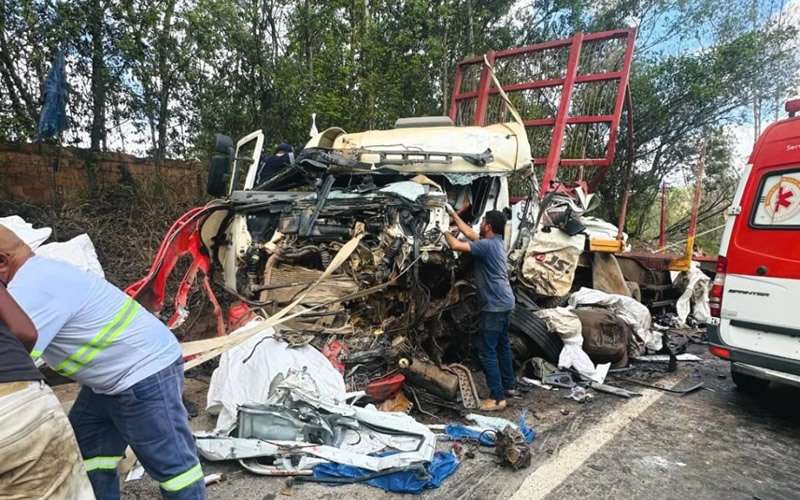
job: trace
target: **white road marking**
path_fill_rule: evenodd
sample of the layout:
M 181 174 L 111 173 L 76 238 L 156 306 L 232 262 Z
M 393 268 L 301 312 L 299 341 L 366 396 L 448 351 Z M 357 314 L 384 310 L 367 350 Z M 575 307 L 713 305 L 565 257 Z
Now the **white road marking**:
M 554 490 L 597 451 L 653 404 L 661 398 L 666 393 L 656 390 L 646 389 L 640 392 L 644 395 L 631 399 L 618 409 L 604 418 L 602 422 L 589 429 L 562 449 L 556 457 L 547 461 L 528 476 L 511 498 L 513 500 L 532 500 L 541 499 Z M 671 386 L 677 385 L 684 378 L 682 377 Z

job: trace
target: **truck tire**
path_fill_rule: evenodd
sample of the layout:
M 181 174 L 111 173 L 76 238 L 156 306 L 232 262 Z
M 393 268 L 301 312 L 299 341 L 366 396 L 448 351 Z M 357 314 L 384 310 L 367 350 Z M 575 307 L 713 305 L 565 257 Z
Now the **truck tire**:
M 569 294 L 563 296 L 538 297 L 536 300 L 539 309 L 547 309 L 559 307 L 563 307 L 567 305 L 569 301 Z
M 558 335 L 549 331 L 545 322 L 533 313 L 541 308 L 535 304 L 532 298 L 523 292 L 516 292 L 517 299 L 515 308 L 512 312 L 510 324 L 510 334 L 513 338 L 511 342 L 514 347 L 514 354 L 520 364 L 531 358 L 538 355 L 551 362 L 557 362 L 563 343 Z M 521 346 L 525 346 L 524 350 Z
M 732 380 L 739 390 L 749 393 L 756 394 L 764 390 L 769 386 L 770 382 L 769 380 L 762 379 L 749 375 L 737 372 L 732 370 L 731 372 Z

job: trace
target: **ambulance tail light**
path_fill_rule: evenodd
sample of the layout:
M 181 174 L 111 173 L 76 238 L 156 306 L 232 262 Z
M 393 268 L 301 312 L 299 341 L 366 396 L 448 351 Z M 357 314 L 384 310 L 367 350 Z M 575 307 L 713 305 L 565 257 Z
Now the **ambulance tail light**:
M 713 317 L 720 318 L 725 281 L 727 270 L 727 258 L 724 256 L 719 256 L 717 261 L 716 274 L 712 287 L 710 301 L 709 301 L 711 316 Z

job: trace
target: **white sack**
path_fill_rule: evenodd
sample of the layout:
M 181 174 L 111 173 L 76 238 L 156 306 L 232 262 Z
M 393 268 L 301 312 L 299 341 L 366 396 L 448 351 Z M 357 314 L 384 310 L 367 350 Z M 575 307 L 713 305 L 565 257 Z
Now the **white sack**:
M 14 215 L 7 217 L 0 218 L 0 224 L 11 230 L 38 255 L 56 260 L 62 261 L 103 278 L 105 277 L 103 269 L 98 259 L 95 248 L 88 234 L 82 234 L 66 242 L 43 244 L 52 234 L 52 229 L 48 227 L 34 229 L 32 225 L 19 216 Z
M 545 321 L 549 330 L 559 334 L 564 344 L 559 356 L 558 367 L 562 369 L 572 368 L 588 379 L 601 383 L 605 378 L 605 373 L 598 372 L 588 355 L 582 348 L 583 341 L 581 321 L 577 315 L 569 309 L 564 307 L 550 308 L 534 312 L 537 316 Z
M 585 246 L 585 236 L 579 235 L 571 237 L 557 228 L 551 228 L 550 232 L 537 231 L 525 249 L 522 267 L 521 280 L 531 288 L 534 293 L 545 296 L 564 296 L 568 294 L 572 284 L 579 257 Z
M 267 400 L 270 384 L 274 377 L 291 369 L 301 370 L 305 367 L 309 375 L 316 383 L 322 400 L 337 401 L 344 401 L 346 392 L 343 377 L 317 349 L 309 345 L 291 349 L 287 343 L 273 339 L 274 329 L 270 328 L 264 332 L 256 335 L 226 352 L 220 357 L 220 365 L 213 373 L 207 396 L 207 410 L 212 413 L 220 413 L 215 431 L 225 433 L 236 424 L 237 416 L 237 406 L 248 403 L 263 403 Z M 260 320 L 253 320 L 230 334 L 234 335 L 251 327 Z
M 32 224 L 27 223 L 22 217 L 15 215 L 7 217 L 0 217 L 0 224 L 13 232 L 34 251 L 52 235 L 52 228 L 47 227 L 36 229 L 33 228 Z
M 557 332 L 562 339 L 578 337 L 582 338 L 582 327 L 581 322 L 577 315 L 569 309 L 565 307 L 554 308 L 538 310 L 534 314 L 545 321 L 548 329 L 552 332 Z
M 591 360 L 586 352 L 582 349 L 583 337 L 579 335 L 575 337 L 563 339 L 564 344 L 559 356 L 558 367 L 561 369 L 567 369 L 571 368 L 575 370 L 584 377 L 598 383 L 603 383 L 608 367 L 603 371 L 596 369 L 594 364 Z
M 643 354 L 645 348 L 656 351 L 662 348 L 661 335 L 651 329 L 652 319 L 649 311 L 646 306 L 632 298 L 620 295 L 610 294 L 596 290 L 583 287 L 569 298 L 570 307 L 577 307 L 587 305 L 596 305 L 608 308 L 616 313 L 618 317 L 633 327 L 634 333 L 633 345 L 629 349 L 629 356 L 634 357 Z
M 618 227 L 615 225 L 596 217 L 585 217 L 580 217 L 580 222 L 586 227 L 585 232 L 590 238 L 599 239 L 617 239 L 618 233 Z M 623 232 L 623 241 L 627 242 L 628 234 Z
M 105 279 L 104 271 L 98 259 L 95 248 L 90 238 L 87 234 L 82 234 L 66 242 L 60 242 L 50 243 L 43 245 L 36 250 L 34 254 L 68 263 L 82 270 L 96 275 Z
M 707 322 L 710 317 L 709 295 L 711 286 L 711 281 L 709 277 L 703 273 L 697 262 L 692 262 L 689 270 L 681 274 L 680 278 L 686 282 L 686 287 L 676 304 L 677 314 L 682 326 L 685 326 L 687 317 L 689 316 L 690 302 L 693 306 L 694 317 L 698 322 L 703 323 Z

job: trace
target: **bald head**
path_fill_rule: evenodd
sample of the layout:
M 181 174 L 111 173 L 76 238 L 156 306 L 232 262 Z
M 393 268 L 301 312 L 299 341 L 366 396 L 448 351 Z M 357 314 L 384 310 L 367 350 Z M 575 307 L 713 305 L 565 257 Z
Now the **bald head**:
M 0 224 L 0 280 L 7 283 L 12 280 L 17 271 L 33 254 L 29 246 L 11 230 Z

